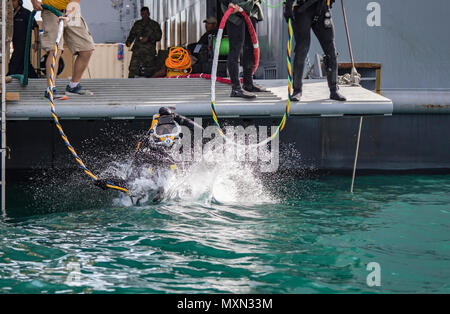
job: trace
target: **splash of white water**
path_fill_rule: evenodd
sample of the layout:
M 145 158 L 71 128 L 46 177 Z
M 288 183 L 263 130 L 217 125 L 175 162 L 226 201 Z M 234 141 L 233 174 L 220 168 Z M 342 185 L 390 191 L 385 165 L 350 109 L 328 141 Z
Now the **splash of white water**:
M 277 202 L 268 191 L 263 182 L 254 172 L 255 165 L 239 161 L 224 154 L 222 150 L 211 149 L 204 152 L 202 160 L 193 164 L 186 168 L 173 172 L 169 170 L 155 174 L 140 168 L 140 175 L 130 183 L 130 190 L 135 199 L 140 197 L 140 204 L 151 204 L 154 195 L 159 187 L 164 187 L 164 201 L 203 202 L 206 206 L 212 203 L 229 204 L 241 204 L 250 205 Z M 130 164 L 123 164 L 115 163 L 113 167 L 108 168 L 108 172 L 125 178 L 130 168 Z M 129 197 L 122 195 L 114 201 L 116 205 L 129 207 L 133 205 Z

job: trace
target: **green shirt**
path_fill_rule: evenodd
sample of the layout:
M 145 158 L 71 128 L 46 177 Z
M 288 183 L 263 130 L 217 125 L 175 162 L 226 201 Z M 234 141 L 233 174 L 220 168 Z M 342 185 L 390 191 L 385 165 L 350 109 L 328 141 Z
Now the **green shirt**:
M 228 4 L 231 3 L 237 4 L 239 6 L 247 13 L 249 17 L 253 17 L 258 21 L 262 21 L 264 18 L 261 5 L 261 0 L 222 0 L 221 7 L 224 14 L 228 9 Z M 228 20 L 233 23 L 237 25 L 243 24 L 244 20 L 241 14 L 237 13 L 235 14 L 231 14 Z

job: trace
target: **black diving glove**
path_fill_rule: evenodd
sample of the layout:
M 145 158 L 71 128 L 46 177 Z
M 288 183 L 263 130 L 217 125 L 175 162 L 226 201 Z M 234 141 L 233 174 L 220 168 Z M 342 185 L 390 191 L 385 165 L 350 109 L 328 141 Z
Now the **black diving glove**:
M 95 185 L 103 189 L 103 190 L 107 190 L 107 181 L 105 180 L 100 179 L 95 181 L 94 180 L 94 185 Z
M 286 0 L 284 4 L 284 9 L 283 14 L 285 19 L 288 24 L 290 18 L 293 22 L 295 20 L 294 15 L 294 9 L 293 4 L 294 0 Z

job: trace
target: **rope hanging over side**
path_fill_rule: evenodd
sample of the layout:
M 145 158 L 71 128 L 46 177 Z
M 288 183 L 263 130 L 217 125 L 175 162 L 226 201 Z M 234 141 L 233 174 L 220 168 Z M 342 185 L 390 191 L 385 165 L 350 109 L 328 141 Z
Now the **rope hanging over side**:
M 93 174 L 86 166 L 78 155 L 73 147 L 70 143 L 68 138 L 64 132 L 62 126 L 59 121 L 54 104 L 54 100 L 53 89 L 55 86 L 55 70 L 56 56 L 58 52 L 59 48 L 59 44 L 61 40 L 63 32 L 64 24 L 64 20 L 60 20 L 58 27 L 58 33 L 54 48 L 51 65 L 50 74 L 49 102 L 50 104 L 52 117 L 61 136 L 67 148 L 75 159 L 86 175 L 88 175 L 93 181 L 97 181 L 98 177 Z M 108 182 L 106 186 L 111 189 L 117 190 L 125 193 L 129 194 L 128 190 Z
M 214 51 L 214 55 L 212 67 L 211 82 L 211 107 L 213 120 L 218 128 L 219 134 L 227 140 L 218 120 L 216 108 L 216 103 L 215 86 L 217 78 L 217 71 L 220 46 L 225 26 L 227 21 L 234 9 L 230 8 L 225 13 L 221 21 L 217 35 L 216 44 Z M 285 112 L 281 121 L 274 134 L 265 140 L 255 145 L 247 145 L 250 146 L 261 146 L 266 144 L 275 139 L 284 128 L 286 124 L 290 111 L 291 101 L 291 96 L 293 88 L 292 81 L 293 83 L 292 74 L 292 55 L 293 33 L 292 22 L 290 19 L 288 24 L 289 32 L 289 39 L 287 45 L 287 53 L 288 81 L 288 92 L 289 94 Z M 254 53 L 255 65 L 253 71 L 253 75 L 259 66 L 260 54 L 259 46 L 256 32 L 250 19 L 246 12 L 241 8 L 239 12 L 244 17 L 251 37 L 254 48 Z M 234 145 L 238 145 L 237 143 L 233 143 Z

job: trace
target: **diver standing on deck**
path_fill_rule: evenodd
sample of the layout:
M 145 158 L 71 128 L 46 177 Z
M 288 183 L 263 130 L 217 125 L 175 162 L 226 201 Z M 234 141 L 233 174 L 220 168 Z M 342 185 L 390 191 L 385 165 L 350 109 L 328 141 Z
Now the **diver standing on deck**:
M 247 13 L 251 20 L 254 27 L 256 27 L 257 22 L 262 21 L 264 17 L 263 14 L 260 0 L 221 0 L 222 4 L 222 11 L 225 12 L 230 8 L 234 9 L 228 20 L 226 25 L 230 44 L 227 65 L 232 85 L 232 91 L 230 97 L 238 97 L 251 99 L 256 97 L 252 92 L 266 92 L 266 90 L 253 84 L 253 68 L 255 62 L 253 52 L 254 49 L 249 31 L 242 15 L 238 14 L 240 7 Z M 243 48 L 243 57 L 241 61 L 243 69 L 243 84 L 242 88 L 239 78 L 239 55 Z
M 324 61 L 327 73 L 327 79 L 330 92 L 330 98 L 339 101 L 346 101 L 346 98 L 339 93 L 337 84 L 338 70 L 337 55 L 335 45 L 335 39 L 334 26 L 331 15 L 331 8 L 335 0 L 286 0 L 284 7 L 284 16 L 286 20 L 292 19 L 293 25 L 293 30 L 296 43 L 295 48 L 293 93 L 291 96 L 292 101 L 299 101 L 302 95 L 302 79 L 304 71 L 305 60 L 310 47 L 311 35 L 311 28 L 318 39 L 325 54 Z

